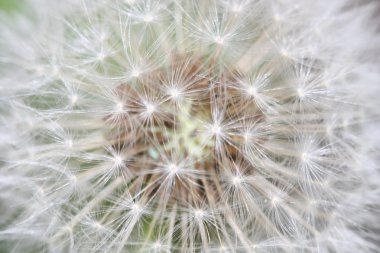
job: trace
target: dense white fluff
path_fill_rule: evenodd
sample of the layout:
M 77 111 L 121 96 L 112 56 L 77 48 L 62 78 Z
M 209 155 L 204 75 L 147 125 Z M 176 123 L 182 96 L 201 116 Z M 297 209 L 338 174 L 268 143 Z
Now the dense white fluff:
M 27 0 L 22 11 L 0 14 L 0 252 L 11 252 L 232 252 L 378 252 L 379 246 L 380 162 L 379 158 L 380 126 L 379 21 L 376 15 L 380 5 L 370 1 L 332 0 L 311 1 L 279 0 L 264 1 L 258 0 L 99 0 L 65 1 Z

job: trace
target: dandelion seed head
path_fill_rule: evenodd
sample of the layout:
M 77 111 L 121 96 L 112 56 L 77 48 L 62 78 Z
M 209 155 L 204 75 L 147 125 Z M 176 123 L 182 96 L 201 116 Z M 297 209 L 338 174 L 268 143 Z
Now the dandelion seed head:
M 379 228 L 376 222 L 379 197 L 378 117 L 379 75 L 376 71 L 379 34 L 370 24 L 376 24 L 375 3 L 352 4 L 352 0 L 298 2 L 294 1 L 218 0 L 195 1 L 175 0 L 121 0 L 114 4 L 109 0 L 58 1 L 26 0 L 28 9 L 11 18 L 1 12 L 0 85 L 2 96 L 0 103 L 0 199 L 8 205 L 0 208 L 0 236 L 6 251 L 87 252 L 267 252 L 375 252 L 378 240 L 373 239 Z

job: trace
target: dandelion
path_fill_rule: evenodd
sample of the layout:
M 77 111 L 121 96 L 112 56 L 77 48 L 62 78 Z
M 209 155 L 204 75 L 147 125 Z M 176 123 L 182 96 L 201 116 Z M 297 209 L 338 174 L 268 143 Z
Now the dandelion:
M 27 0 L 19 12 L 0 12 L 0 252 L 205 252 L 377 252 L 380 242 L 377 237 L 380 195 L 379 144 L 379 92 L 378 53 L 380 41 L 376 15 L 379 3 L 348 0 L 327 1 L 261 0 L 101 0 L 65 1 Z

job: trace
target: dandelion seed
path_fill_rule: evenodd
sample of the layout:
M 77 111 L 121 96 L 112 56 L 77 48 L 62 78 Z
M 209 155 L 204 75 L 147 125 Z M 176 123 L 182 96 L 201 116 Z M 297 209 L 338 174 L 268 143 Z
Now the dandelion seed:
M 170 88 L 168 91 L 168 93 L 171 99 L 176 101 L 180 98 L 181 94 L 181 92 L 176 88 Z
M 198 209 L 194 211 L 194 215 L 197 220 L 202 220 L 206 214 L 204 213 L 206 212 L 200 209 Z
M 178 166 L 175 164 L 170 164 L 168 167 L 169 173 L 173 175 L 177 174 L 179 170 Z
M 50 68 L 52 69 L 51 72 L 52 76 L 56 77 L 59 76 L 60 72 L 60 67 L 55 65 L 54 65 Z
M 138 70 L 136 69 L 132 71 L 132 76 L 136 78 L 138 78 L 141 74 L 142 73 Z
M 121 102 L 120 102 L 116 104 L 115 107 L 115 112 L 120 113 L 124 112 L 124 104 Z
M 123 165 L 124 161 L 122 157 L 118 155 L 115 155 L 113 159 L 114 159 L 114 163 L 116 167 L 119 167 Z
M 103 227 L 103 225 L 98 222 L 95 222 L 94 226 L 97 230 L 101 230 Z
M 307 152 L 303 152 L 301 155 L 301 157 L 302 161 L 307 163 L 309 161 L 310 157 L 308 153 Z
M 225 39 L 221 36 L 217 36 L 214 38 L 215 42 L 216 43 L 220 45 L 223 45 Z
M 137 214 L 141 213 L 143 209 L 138 203 L 134 203 L 131 207 L 131 212 L 135 214 Z
M 232 180 L 233 185 L 237 187 L 238 186 L 242 183 L 242 178 L 239 176 L 234 176 Z
M 163 246 L 161 242 L 160 241 L 156 241 L 152 246 L 152 248 L 156 250 L 160 250 Z
M 146 103 L 145 105 L 147 114 L 149 115 L 153 114 L 156 110 L 156 106 L 155 105 L 150 103 Z
M 73 146 L 73 141 L 71 139 L 67 139 L 69 140 L 65 140 L 67 141 L 65 142 L 68 148 L 72 148 Z
M 78 95 L 75 94 L 71 96 L 70 99 L 71 105 L 75 105 L 77 102 L 79 98 Z
M 101 52 L 97 54 L 96 59 L 98 62 L 102 62 L 106 57 L 106 54 L 102 52 Z
M 281 48 L 281 53 L 284 57 L 288 57 L 289 55 L 289 54 L 288 50 L 283 48 L 282 50 Z
M 154 18 L 153 17 L 151 14 L 146 14 L 143 18 L 144 22 L 148 23 L 152 22 Z
M 241 12 L 243 8 L 242 6 L 236 3 L 236 5 L 235 3 L 232 7 L 232 11 L 235 12 Z
M 250 85 L 247 89 L 247 94 L 254 97 L 257 95 L 257 89 L 255 87 L 251 86 Z
M 297 93 L 299 97 L 300 98 L 304 98 L 305 97 L 305 93 L 304 89 L 300 88 L 297 89 Z
M 218 136 L 222 134 L 222 128 L 219 124 L 215 123 L 214 123 L 211 128 L 211 132 L 214 136 Z

